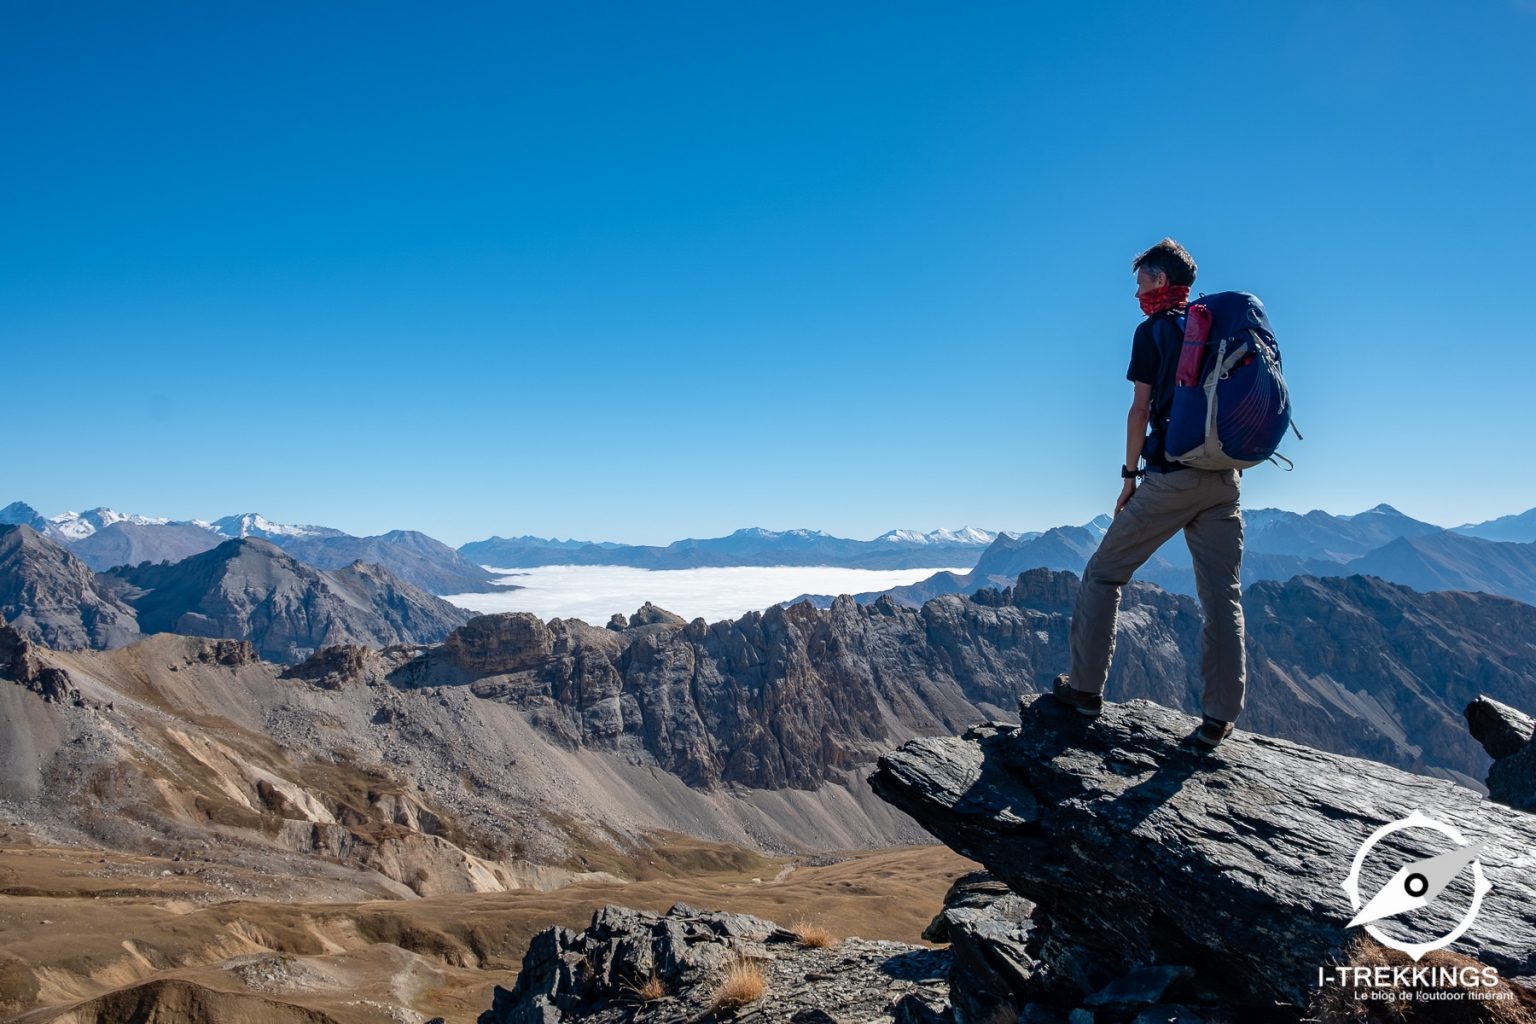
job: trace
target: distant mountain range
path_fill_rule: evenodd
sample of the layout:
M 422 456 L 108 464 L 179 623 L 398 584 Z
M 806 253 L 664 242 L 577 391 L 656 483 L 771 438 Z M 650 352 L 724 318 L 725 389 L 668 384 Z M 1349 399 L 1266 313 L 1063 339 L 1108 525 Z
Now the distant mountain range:
M 454 549 L 417 531 L 399 530 L 373 537 L 357 537 L 326 526 L 278 524 L 254 513 L 216 519 L 179 521 L 124 514 L 104 508 L 46 518 L 18 501 L 0 510 L 0 523 L 23 524 L 67 548 L 95 571 L 145 562 L 176 562 L 233 538 L 263 538 L 317 569 L 338 569 L 359 561 L 379 565 L 406 583 L 437 595 L 495 591 L 504 588 L 486 568 L 517 569 L 549 565 L 618 565 L 652 569 L 740 566 L 832 566 L 873 569 L 971 567 L 968 572 L 944 571 L 913 585 L 855 595 L 866 604 L 883 592 L 913 607 L 938 594 L 970 592 L 982 586 L 1003 586 L 1030 567 L 1081 572 L 1111 519 L 1103 515 L 1085 524 L 1024 533 L 964 528 L 957 530 L 891 530 L 869 541 L 840 538 L 819 530 L 740 529 L 724 537 L 683 539 L 664 546 L 526 536 L 475 541 Z M 1411 518 L 1385 504 L 1354 515 L 1262 509 L 1245 510 L 1244 582 L 1367 573 L 1423 590 L 1469 590 L 1536 601 L 1536 510 L 1448 529 Z M 1195 593 L 1192 569 L 1182 537 L 1175 535 L 1137 575 L 1183 595 Z M 784 604 L 807 598 L 825 608 L 833 595 L 801 594 Z
M 731 566 L 834 566 L 871 569 L 896 569 L 972 565 L 980 552 L 1001 534 L 974 528 L 930 531 L 891 530 L 868 542 L 836 537 L 822 531 L 805 529 L 774 531 L 754 527 L 737 530 L 726 537 L 678 540 L 666 546 L 632 545 L 603 542 L 551 541 L 536 537 L 494 538 L 463 545 L 458 552 L 478 564 L 504 568 L 525 568 L 551 564 L 618 565 L 652 569 L 670 569 Z
M 99 571 L 146 562 L 175 562 L 212 549 L 229 539 L 257 538 L 270 542 L 317 569 L 339 569 L 360 560 L 381 566 L 399 579 L 434 595 L 506 590 L 493 575 L 444 544 L 416 531 L 398 530 L 375 537 L 357 537 L 329 527 L 277 524 L 254 512 L 211 520 L 180 521 L 123 514 L 104 508 L 46 518 L 24 503 L 16 502 L 0 510 L 0 524 L 25 525 L 53 542 L 65 545 L 90 568 Z
M 326 646 L 349 643 L 375 646 L 439 641 L 471 614 L 399 579 L 381 567 L 360 562 L 325 571 L 306 565 L 261 537 L 235 538 L 174 563 L 143 563 L 96 573 L 68 550 L 26 525 L 0 525 L 0 617 L 28 639 L 62 650 L 117 648 L 152 633 L 247 640 L 265 660 L 291 664 Z
M 1520 521 L 1536 522 L 1531 514 L 1450 530 L 1409 517 L 1384 503 L 1357 515 L 1339 516 L 1316 510 L 1303 514 L 1275 509 L 1244 510 L 1245 534 L 1242 571 L 1245 587 L 1263 580 L 1285 581 L 1300 576 L 1338 576 L 1369 575 L 1427 592 L 1452 590 L 1490 593 L 1536 604 L 1536 542 L 1484 539 L 1485 526 L 1502 536 L 1522 536 Z M 1111 519 L 1102 515 L 1084 526 L 1057 527 L 1035 536 L 1001 535 L 989 545 L 969 574 L 941 572 L 915 584 L 853 595 L 862 604 L 886 595 L 913 608 L 941 594 L 968 594 L 979 588 L 1005 586 L 1021 572 L 1038 567 L 1082 573 Z M 1135 576 L 1176 593 L 1195 594 L 1193 571 L 1183 536 L 1176 533 Z M 819 607 L 828 607 L 834 595 L 804 593 L 782 604 L 807 599 Z

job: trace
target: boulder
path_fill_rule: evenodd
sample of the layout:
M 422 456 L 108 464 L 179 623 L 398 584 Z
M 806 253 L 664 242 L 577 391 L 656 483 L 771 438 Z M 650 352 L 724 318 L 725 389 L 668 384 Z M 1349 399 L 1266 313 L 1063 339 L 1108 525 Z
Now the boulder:
M 1486 696 L 1480 696 L 1466 707 L 1464 714 L 1472 735 L 1495 761 L 1513 755 L 1527 746 L 1536 732 L 1536 721 L 1521 711 Z
M 1472 734 L 1495 760 L 1488 772 L 1487 782 L 1490 798 L 1521 810 L 1536 812 L 1536 742 L 1532 742 L 1536 721 L 1521 711 L 1482 695 L 1466 707 L 1465 715 Z

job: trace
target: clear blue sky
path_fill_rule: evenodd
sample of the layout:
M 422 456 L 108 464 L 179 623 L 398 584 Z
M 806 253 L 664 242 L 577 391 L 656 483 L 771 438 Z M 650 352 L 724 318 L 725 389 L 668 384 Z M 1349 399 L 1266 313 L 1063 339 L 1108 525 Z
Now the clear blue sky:
M 187 519 L 247 511 L 366 533 L 413 526 L 455 544 L 499 532 L 657 543 L 755 525 L 870 537 L 890 527 L 1042 528 L 1108 511 L 1119 488 L 1135 252 L 1170 233 L 1196 254 L 1200 290 L 1249 289 L 1265 299 L 1283 345 L 1304 441 L 1287 445 L 1299 468 L 1249 473 L 1245 503 L 1352 513 L 1381 501 L 1449 525 L 1536 506 L 1530 447 L 1536 349 L 1531 280 L 1536 197 L 1536 2 L 944 4 L 881 3 L 286 4 L 6 4 L 0 17 L 0 332 L 8 445 L 0 492 L 50 513 L 98 505 Z

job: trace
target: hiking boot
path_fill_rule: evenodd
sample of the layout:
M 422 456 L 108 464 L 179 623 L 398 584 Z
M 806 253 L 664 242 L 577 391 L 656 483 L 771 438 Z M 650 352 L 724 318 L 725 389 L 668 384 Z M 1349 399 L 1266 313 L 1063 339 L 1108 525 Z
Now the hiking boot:
M 1234 731 L 1233 723 L 1205 716 L 1193 735 L 1195 740 L 1208 747 L 1215 748 Z
M 1078 690 L 1069 686 L 1068 674 L 1059 674 L 1055 680 L 1052 695 L 1056 701 L 1073 708 L 1085 716 L 1098 716 L 1104 707 L 1102 695 Z

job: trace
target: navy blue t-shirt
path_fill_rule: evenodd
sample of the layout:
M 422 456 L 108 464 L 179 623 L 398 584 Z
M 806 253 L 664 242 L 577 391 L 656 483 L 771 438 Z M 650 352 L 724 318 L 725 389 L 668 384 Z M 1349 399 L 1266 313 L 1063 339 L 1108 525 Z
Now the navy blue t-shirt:
M 1148 426 L 1148 436 L 1143 448 L 1143 457 L 1148 467 L 1158 470 L 1183 469 L 1183 464 L 1167 460 L 1164 455 L 1164 438 L 1172 403 L 1183 332 L 1175 311 L 1166 311 L 1147 318 L 1135 329 L 1127 380 L 1152 385 L 1152 397 Z M 1154 324 L 1157 319 L 1166 319 L 1168 324 L 1155 331 Z

